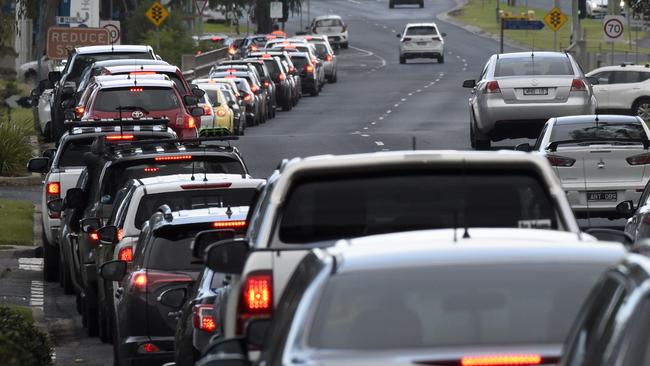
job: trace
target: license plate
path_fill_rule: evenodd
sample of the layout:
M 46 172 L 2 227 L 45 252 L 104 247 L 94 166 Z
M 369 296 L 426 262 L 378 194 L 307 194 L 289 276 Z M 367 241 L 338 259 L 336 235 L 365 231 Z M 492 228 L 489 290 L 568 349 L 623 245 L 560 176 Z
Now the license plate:
M 422 46 L 427 45 L 427 42 L 416 42 L 416 44 Z
M 523 94 L 526 95 L 548 95 L 548 89 L 546 88 L 524 88 L 523 90 Z
M 615 191 L 595 191 L 593 192 L 587 192 L 587 200 L 590 201 L 617 201 L 617 192 Z

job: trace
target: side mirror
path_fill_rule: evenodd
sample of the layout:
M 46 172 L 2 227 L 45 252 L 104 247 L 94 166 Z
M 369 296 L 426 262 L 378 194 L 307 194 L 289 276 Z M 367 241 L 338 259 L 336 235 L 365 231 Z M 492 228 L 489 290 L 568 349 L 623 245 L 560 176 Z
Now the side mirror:
M 198 97 L 196 98 L 201 98 L 205 95 L 205 91 L 204 90 L 197 87 L 196 87 L 192 89 L 192 92 L 193 96 Z
M 443 37 L 446 37 L 448 35 L 444 32 L 443 32 L 439 34 Z
M 235 102 L 231 100 L 231 101 L 228 102 L 228 106 L 232 108 L 233 107 L 237 104 Z
M 235 231 L 232 229 L 217 229 L 215 230 L 207 230 L 199 232 L 195 237 L 191 244 L 192 254 L 194 258 L 203 258 L 207 247 L 217 242 L 225 240 L 233 240 L 235 237 Z
M 42 157 L 48 158 L 51 160 L 53 159 L 56 153 L 57 149 L 51 148 L 49 149 L 45 149 L 42 153 Z
M 470 79 L 472 80 L 465 80 L 462 85 L 464 89 L 465 88 L 472 88 L 476 87 L 476 80 Z
M 236 274 L 241 274 L 243 270 L 250 248 L 247 240 L 230 240 L 216 243 L 209 246 L 206 250 L 204 258 L 204 261 L 209 268 L 217 273 Z
M 94 232 L 98 230 L 100 226 L 100 222 L 99 218 L 85 218 L 81 220 L 80 219 L 80 223 L 81 231 L 85 233 Z
M 50 159 L 47 157 L 36 157 L 38 158 L 33 158 L 28 161 L 27 168 L 28 171 L 34 173 L 39 173 L 44 174 L 48 172 L 49 170 L 49 165 Z
M 254 319 L 249 322 L 246 329 L 246 341 L 249 347 L 251 346 L 260 350 L 264 344 L 266 339 L 266 335 L 271 323 L 271 319 Z
M 185 104 L 189 106 L 190 105 L 197 105 L 199 102 L 198 98 L 196 96 L 190 95 L 185 95 L 183 98 Z
M 599 83 L 599 82 L 598 78 L 594 77 L 586 77 L 586 80 L 592 85 L 598 85 Z
M 516 145 L 515 150 L 518 151 L 528 152 L 532 151 L 532 146 L 528 143 L 524 143 Z
M 85 194 L 81 188 L 70 188 L 66 193 L 64 200 L 64 206 L 67 208 L 76 209 L 80 209 L 84 208 L 85 204 Z
M 633 216 L 635 212 L 634 205 L 633 201 L 629 200 L 621 202 L 616 206 L 616 212 L 626 219 L 631 217 Z
M 54 83 L 60 80 L 62 75 L 63 74 L 59 71 L 50 71 L 48 74 L 48 80 Z
M 61 198 L 56 198 L 58 199 L 51 200 L 47 202 L 47 206 L 48 210 L 52 212 L 56 212 L 61 213 L 59 212 L 63 211 L 64 205 L 64 200 Z
M 74 100 L 69 98 L 70 99 L 66 99 L 61 102 L 60 107 L 63 109 L 70 109 L 74 107 L 75 106 L 75 102 Z
M 182 287 L 176 287 L 178 288 L 173 288 L 165 291 L 157 298 L 158 302 L 166 306 L 178 309 L 182 307 L 185 302 L 187 294 L 186 288 Z
M 190 111 L 191 116 L 195 117 L 199 117 L 204 115 L 204 111 L 203 108 L 197 107 L 192 107 Z
M 61 94 L 65 96 L 70 96 L 74 94 L 75 92 L 75 88 L 68 86 L 61 88 Z
M 127 262 L 120 260 L 114 260 L 103 263 L 99 270 L 99 275 L 103 278 L 109 281 L 121 281 L 126 273 L 127 269 Z
M 97 231 L 99 238 L 100 244 L 105 245 L 116 245 L 119 241 L 118 232 L 118 228 L 113 225 L 105 226 L 98 229 Z
M 618 242 L 628 247 L 632 245 L 635 240 L 627 233 L 619 230 L 602 228 L 593 228 L 586 230 L 586 233 L 595 237 L 601 241 L 609 241 Z

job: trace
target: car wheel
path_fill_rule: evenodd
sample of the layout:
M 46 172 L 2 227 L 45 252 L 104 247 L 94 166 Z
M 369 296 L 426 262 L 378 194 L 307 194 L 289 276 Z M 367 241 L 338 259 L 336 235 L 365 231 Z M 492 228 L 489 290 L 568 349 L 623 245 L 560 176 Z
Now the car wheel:
M 310 94 L 310 95 L 314 97 L 318 96 L 320 92 L 320 88 L 317 86 L 316 85 Z
M 406 62 L 406 58 L 404 56 L 400 56 L 399 59 L 399 63 L 401 64 L 405 64 Z
M 343 43 L 341 44 L 341 48 L 346 49 L 348 49 L 349 45 L 348 42 Z
M 59 250 L 59 282 L 63 290 L 64 294 L 69 295 L 74 293 L 72 282 L 70 276 L 67 266 L 65 265 L 65 261 L 63 251 Z
M 44 232 L 42 234 L 43 256 L 43 271 L 44 281 L 49 282 L 55 282 L 58 280 L 59 270 L 59 251 L 57 246 L 50 245 Z
M 292 109 L 293 103 L 292 101 L 287 101 L 287 102 L 283 104 L 282 109 L 284 111 L 290 111 Z
M 437 59 L 438 63 L 443 64 L 444 62 L 444 56 L 441 56 L 437 57 Z
M 86 332 L 88 337 L 93 337 L 97 336 L 99 332 L 98 321 L 98 310 L 91 307 L 87 299 L 83 299 L 84 316 L 86 319 Z
M 643 98 L 634 103 L 633 110 L 634 115 L 641 117 L 646 122 L 650 121 L 650 98 Z

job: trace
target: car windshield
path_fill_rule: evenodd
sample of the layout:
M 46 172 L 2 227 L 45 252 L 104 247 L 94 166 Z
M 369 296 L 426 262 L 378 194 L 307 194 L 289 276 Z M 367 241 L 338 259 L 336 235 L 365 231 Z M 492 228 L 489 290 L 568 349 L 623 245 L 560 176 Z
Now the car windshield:
M 171 110 L 180 108 L 180 102 L 175 92 L 172 88 L 133 87 L 129 88 L 107 89 L 99 91 L 95 101 L 95 111 L 113 112 L 117 111 L 118 106 L 137 106 L 143 108 L 147 111 L 152 111 Z
M 342 23 L 340 19 L 324 19 L 316 21 L 315 26 L 318 27 L 333 27 L 342 26 Z
M 620 123 L 602 122 L 595 123 L 590 121 L 589 123 L 569 123 L 555 124 L 552 130 L 550 141 L 583 140 L 631 139 L 640 140 L 638 139 L 647 140 L 646 134 L 641 124 L 637 122 Z
M 410 36 L 431 35 L 437 35 L 437 31 L 435 27 L 431 26 L 411 26 L 413 27 L 408 27 L 405 33 L 405 35 Z
M 533 57 L 505 58 L 501 58 L 497 60 L 495 72 L 495 77 L 518 76 L 529 76 L 536 75 L 540 76 L 549 75 L 554 75 L 558 76 L 565 75 L 574 75 L 573 69 L 568 57 L 546 57 L 537 55 Z
M 146 266 L 149 269 L 168 271 L 175 270 L 182 270 L 199 271 L 204 267 L 204 263 L 196 263 L 190 248 L 191 243 L 198 232 L 211 228 L 208 224 L 198 225 L 178 225 L 162 228 L 156 231 L 155 237 L 152 242 L 147 244 L 151 246 Z
M 213 207 L 232 207 L 249 206 L 256 190 L 252 188 L 247 188 L 243 189 L 187 190 L 178 189 L 178 191 L 145 195 L 140 201 L 136 215 L 134 226 L 141 230 L 143 225 L 160 206 L 166 204 L 174 211 L 198 209 Z
M 590 288 L 607 265 L 601 263 L 529 263 L 461 264 L 359 271 L 334 275 L 325 286 L 308 334 L 308 344 L 315 348 L 377 350 L 415 348 L 495 346 L 524 344 L 561 344 Z
M 462 227 L 534 227 L 544 229 L 556 229 L 558 225 L 553 201 L 548 195 L 539 178 L 526 171 L 500 170 L 496 168 L 490 171 L 484 170 L 421 172 L 388 172 L 372 175 L 332 176 L 307 179 L 297 182 L 284 203 L 284 210 L 279 229 L 279 239 L 284 243 L 304 243 L 393 232 L 427 229 Z

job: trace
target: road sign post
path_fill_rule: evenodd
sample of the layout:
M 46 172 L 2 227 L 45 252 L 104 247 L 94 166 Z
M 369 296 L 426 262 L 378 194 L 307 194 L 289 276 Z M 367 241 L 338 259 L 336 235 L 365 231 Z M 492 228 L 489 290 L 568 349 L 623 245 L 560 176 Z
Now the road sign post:
M 611 64 L 614 65 L 614 58 L 615 42 L 624 41 L 625 21 L 625 17 L 618 15 L 609 15 L 603 18 L 603 37 L 604 41 L 609 42 L 611 49 Z
M 151 6 L 145 13 L 146 16 L 156 27 L 157 52 L 160 52 L 160 39 L 159 28 L 162 23 L 169 15 L 169 11 L 162 5 L 158 2 L 154 2 Z
M 544 22 L 554 33 L 554 38 L 553 47 L 556 52 L 557 49 L 557 31 L 567 22 L 568 18 L 561 10 L 559 7 L 555 7 L 546 14 L 544 18 Z

